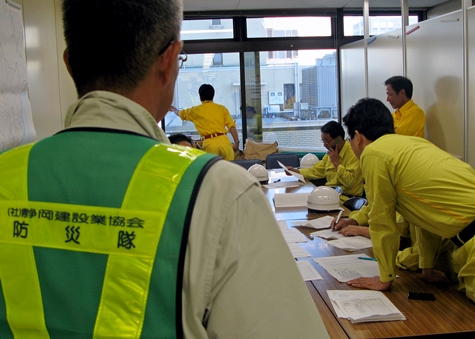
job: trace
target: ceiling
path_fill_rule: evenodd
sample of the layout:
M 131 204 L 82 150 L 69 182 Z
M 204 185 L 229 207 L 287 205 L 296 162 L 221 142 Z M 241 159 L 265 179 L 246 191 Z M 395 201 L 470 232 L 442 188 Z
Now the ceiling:
M 183 0 L 184 11 L 219 11 L 277 9 L 328 8 L 363 8 L 364 0 Z M 408 0 L 409 8 L 430 8 L 442 3 L 448 2 L 448 0 Z M 370 7 L 379 8 L 400 8 L 401 4 L 401 0 L 369 0 Z

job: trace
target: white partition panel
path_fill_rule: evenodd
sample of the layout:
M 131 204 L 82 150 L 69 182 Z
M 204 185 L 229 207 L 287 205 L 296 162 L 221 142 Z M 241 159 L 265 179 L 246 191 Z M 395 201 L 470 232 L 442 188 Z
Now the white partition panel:
M 458 11 L 419 23 L 408 27 L 407 32 L 417 28 L 407 36 L 406 44 L 407 48 L 407 75 L 412 81 L 414 85 L 413 99 L 426 113 L 427 118 L 426 129 L 426 138 L 441 148 L 454 155 L 463 156 L 464 152 L 464 120 L 463 97 L 463 38 L 462 11 Z
M 475 167 L 475 7 L 470 7 L 467 12 L 468 26 L 468 65 L 469 63 L 468 72 L 468 137 L 467 135 L 468 143 L 467 153 L 468 159 L 465 160 L 473 167 Z
M 359 41 L 342 46 L 340 50 L 340 77 L 341 99 L 340 103 L 342 116 L 346 114 L 347 110 L 360 99 L 366 96 L 365 93 L 365 74 L 364 51 L 364 46 L 363 41 Z
M 401 29 L 389 32 L 373 37 L 368 46 L 368 91 L 369 97 L 377 98 L 387 105 L 387 106 L 391 112 L 395 110 L 386 102 L 386 88 L 384 85 L 384 81 L 389 78 L 396 75 L 403 75 L 401 31 Z

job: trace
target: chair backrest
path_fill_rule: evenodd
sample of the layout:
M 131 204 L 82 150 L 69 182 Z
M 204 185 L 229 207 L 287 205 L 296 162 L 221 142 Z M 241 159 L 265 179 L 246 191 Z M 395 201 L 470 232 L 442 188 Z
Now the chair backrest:
M 266 157 L 266 169 L 271 169 L 280 168 L 279 164 L 276 162 L 278 161 L 287 166 L 298 167 L 300 166 L 300 162 L 299 157 L 297 153 L 279 153 L 277 154 L 268 154 Z
M 252 165 L 257 164 L 263 165 L 263 163 L 261 159 L 250 159 L 248 160 L 243 159 L 239 160 L 232 160 L 232 162 L 241 166 L 248 170 Z
M 341 187 L 337 186 L 329 186 L 334 189 L 338 192 L 339 196 L 340 195 L 343 193 L 343 189 Z
M 362 197 L 352 197 L 343 203 L 343 207 L 344 206 L 351 211 L 358 210 L 360 210 L 363 206 L 367 204 L 367 199 L 366 199 Z

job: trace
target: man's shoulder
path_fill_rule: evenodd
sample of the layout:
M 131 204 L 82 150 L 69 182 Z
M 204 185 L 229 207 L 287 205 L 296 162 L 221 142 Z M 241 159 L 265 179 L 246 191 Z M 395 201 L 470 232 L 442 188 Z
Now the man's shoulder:
M 408 112 L 410 112 L 412 114 L 425 114 L 423 110 L 411 99 L 410 102 L 410 104 L 408 108 Z

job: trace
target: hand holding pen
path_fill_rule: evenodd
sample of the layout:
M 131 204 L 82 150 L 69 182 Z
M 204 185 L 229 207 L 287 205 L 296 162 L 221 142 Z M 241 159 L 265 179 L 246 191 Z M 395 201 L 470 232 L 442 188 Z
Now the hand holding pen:
M 336 217 L 338 218 L 333 219 L 330 226 L 332 230 L 338 231 L 351 225 L 356 225 L 357 227 L 358 223 L 353 219 L 347 218 L 343 218 L 343 219 Z

